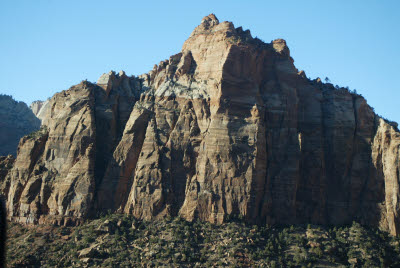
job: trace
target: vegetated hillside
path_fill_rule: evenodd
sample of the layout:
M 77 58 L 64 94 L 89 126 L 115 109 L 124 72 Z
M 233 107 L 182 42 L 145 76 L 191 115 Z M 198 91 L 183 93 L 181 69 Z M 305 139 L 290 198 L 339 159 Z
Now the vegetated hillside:
M 9 267 L 170 267 L 337 267 L 400 267 L 400 239 L 380 230 L 367 228 L 355 223 L 349 226 L 327 227 L 311 225 L 304 225 L 280 227 L 246 225 L 240 220 L 230 220 L 220 226 L 201 221 L 189 222 L 179 218 L 148 222 L 137 220 L 128 215 L 114 215 L 110 214 L 77 227 L 64 227 L 40 226 L 28 227 L 13 223 L 9 224 L 7 261 Z
M 6 156 L 10 154 L 16 156 L 18 144 L 21 138 L 26 135 L 40 128 L 40 120 L 36 117 L 25 103 L 14 100 L 11 96 L 0 94 L 0 156 Z
M 306 224 L 337 225 L 350 224 L 354 221 L 398 235 L 400 228 L 400 133 L 394 124 L 378 117 L 362 96 L 343 88 L 307 78 L 304 72 L 297 70 L 285 40 L 279 39 L 266 43 L 252 37 L 250 31 L 235 26 L 230 22 L 220 22 L 214 14 L 205 17 L 184 43 L 181 52 L 158 64 L 149 73 L 138 76 L 127 76 L 124 72 L 103 74 L 96 84 L 86 81 L 54 95 L 48 102 L 41 130 L 23 138 L 19 145 L 18 156 L 3 182 L 2 192 L 7 198 L 7 212 L 10 220 L 23 223 L 67 225 L 80 223 L 105 211 L 120 212 L 147 221 L 179 216 L 190 221 L 200 220 L 220 224 L 232 217 L 242 217 L 251 224 Z

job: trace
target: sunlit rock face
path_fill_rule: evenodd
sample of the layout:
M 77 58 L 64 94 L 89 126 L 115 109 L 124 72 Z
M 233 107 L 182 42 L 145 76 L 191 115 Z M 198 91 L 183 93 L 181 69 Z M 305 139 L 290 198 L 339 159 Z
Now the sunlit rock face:
M 229 217 L 240 216 L 253 223 L 297 223 L 344 224 L 355 220 L 371 226 L 378 226 L 396 235 L 399 231 L 399 157 L 400 135 L 395 124 L 379 118 L 362 96 L 307 78 L 304 72 L 296 69 L 285 41 L 280 38 L 267 44 L 229 22 L 221 22 L 212 14 L 203 19 L 184 44 L 181 52 L 158 64 L 149 73 L 136 77 L 128 77 L 124 72 L 103 74 L 96 84 L 84 82 L 53 96 L 49 102 L 46 116 L 42 123 L 46 127 L 36 137 L 26 137 L 21 140 L 13 169 L 6 175 L 10 185 L 4 190 L 8 197 L 7 206 L 9 217 L 20 222 L 71 224 L 109 210 L 128 213 L 145 220 L 178 215 L 189 220 L 198 219 L 220 224 Z
M 49 100 L 44 101 L 38 100 L 33 102 L 32 102 L 30 106 L 29 106 L 32 111 L 36 117 L 40 119 L 42 122 L 44 119 L 45 114 L 46 116 L 48 106 L 47 105 L 49 102 Z

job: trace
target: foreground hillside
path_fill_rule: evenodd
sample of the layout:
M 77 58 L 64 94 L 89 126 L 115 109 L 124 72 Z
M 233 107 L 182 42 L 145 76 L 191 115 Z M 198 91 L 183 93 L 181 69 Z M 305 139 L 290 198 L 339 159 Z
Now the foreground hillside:
M 329 228 L 318 226 L 288 226 L 284 227 L 250 226 L 239 220 L 230 220 L 222 225 L 198 222 L 191 223 L 178 218 L 152 222 L 137 221 L 128 215 L 106 215 L 99 219 L 88 222 L 78 227 L 59 227 L 39 226 L 29 227 L 14 223 L 10 223 L 7 260 L 9 267 L 84 267 L 89 266 L 112 267 L 178 267 L 213 267 L 217 266 L 244 267 L 400 267 L 400 239 L 378 230 L 363 227 L 357 223 L 347 226 Z

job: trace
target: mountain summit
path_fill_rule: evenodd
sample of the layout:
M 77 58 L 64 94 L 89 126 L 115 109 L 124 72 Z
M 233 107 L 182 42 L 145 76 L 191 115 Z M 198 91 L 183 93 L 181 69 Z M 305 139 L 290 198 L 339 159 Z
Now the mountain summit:
M 97 84 L 85 81 L 53 96 L 48 103 L 40 131 L 21 140 L 14 166 L 2 180 L 2 191 L 8 197 L 7 208 L 10 220 L 28 223 L 52 223 L 64 225 L 74 224 L 109 210 L 132 214 L 137 218 L 149 220 L 178 215 L 188 220 L 199 219 L 219 224 L 231 217 L 243 217 L 252 223 L 298 223 L 345 224 L 355 220 L 370 226 L 378 226 L 396 235 L 400 230 L 399 207 L 400 134 L 395 125 L 377 116 L 362 96 L 317 80 L 310 80 L 296 69 L 285 41 L 281 39 L 266 44 L 230 22 L 219 22 L 213 13 L 203 19 L 183 45 L 181 52 L 158 64 L 148 73 L 135 77 L 113 72 L 102 75 Z

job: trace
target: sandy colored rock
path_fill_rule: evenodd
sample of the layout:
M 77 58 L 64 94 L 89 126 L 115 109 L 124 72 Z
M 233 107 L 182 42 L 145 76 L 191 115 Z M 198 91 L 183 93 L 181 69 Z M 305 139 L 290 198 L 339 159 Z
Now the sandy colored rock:
M 46 99 L 48 100 L 42 101 L 38 100 L 31 103 L 30 108 L 37 118 L 38 118 L 42 121 L 44 121 L 49 112 L 48 109 L 49 108 L 48 104 L 50 100 L 51 99 Z
M 107 93 L 104 89 L 88 82 L 84 81 L 68 90 L 56 94 L 49 102 L 49 115 L 43 122 L 42 130 L 32 136 L 26 136 L 21 140 L 18 151 L 18 155 L 13 168 L 8 175 L 10 182 L 7 206 L 9 218 L 26 223 L 47 223 L 59 225 L 72 225 L 76 222 L 91 215 L 96 186 L 105 170 L 101 168 L 108 161 L 107 154 L 111 154 L 127 120 L 135 99 L 133 91 L 129 88 L 121 86 Z
M 44 101 L 38 100 L 37 101 L 33 101 L 29 107 L 35 115 L 37 115 L 42 107 L 43 107 L 44 103 Z
M 98 254 L 98 252 L 96 248 L 100 245 L 99 244 L 95 244 L 97 243 L 93 244 L 89 247 L 81 250 L 80 252 L 79 250 L 79 256 L 77 256 L 81 259 L 82 258 L 87 258 L 96 257 L 96 254 Z
M 399 156 L 400 135 L 396 125 L 378 117 L 362 96 L 350 92 L 343 88 L 336 89 L 332 85 L 307 79 L 305 73 L 297 71 L 285 40 L 279 38 L 269 44 L 252 37 L 250 31 L 237 28 L 230 22 L 219 22 L 215 15 L 209 15 L 202 20 L 184 44 L 181 52 L 158 64 L 147 74 L 130 78 L 124 73 L 111 72 L 101 76 L 96 85 L 85 82 L 55 95 L 49 102 L 49 115 L 42 123 L 46 128 L 40 136 L 22 139 L 14 167 L 7 176 L 10 182 L 7 206 L 12 219 L 25 222 L 53 222 L 62 224 L 112 210 L 127 213 L 146 220 L 179 215 L 188 220 L 199 219 L 221 224 L 228 217 L 243 216 L 248 222 L 293 224 L 297 223 L 342 224 L 358 221 L 367 225 L 378 226 L 397 235 L 399 231 Z

